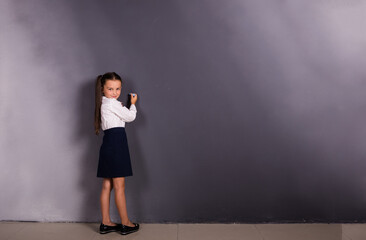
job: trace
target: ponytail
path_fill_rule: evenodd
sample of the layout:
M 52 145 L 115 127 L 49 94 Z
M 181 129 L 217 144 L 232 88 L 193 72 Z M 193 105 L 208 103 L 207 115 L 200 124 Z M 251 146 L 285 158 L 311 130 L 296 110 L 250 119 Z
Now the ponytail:
M 101 81 L 103 77 L 104 76 L 100 75 L 97 77 L 95 91 L 95 111 L 94 126 L 96 135 L 98 135 L 101 127 L 101 113 L 102 95 L 102 81 Z

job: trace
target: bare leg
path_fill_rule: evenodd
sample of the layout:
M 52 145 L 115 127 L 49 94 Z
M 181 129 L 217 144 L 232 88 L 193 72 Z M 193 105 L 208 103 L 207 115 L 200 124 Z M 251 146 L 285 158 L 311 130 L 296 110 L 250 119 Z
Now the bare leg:
M 130 221 L 128 217 L 127 210 L 125 194 L 125 178 L 123 177 L 119 177 L 121 178 L 113 178 L 113 184 L 115 191 L 115 200 L 122 223 L 122 224 L 127 226 L 134 227 L 135 225 Z
M 115 226 L 117 224 L 112 223 L 110 217 L 110 197 L 111 191 L 113 187 L 113 183 L 111 178 L 104 178 L 103 181 L 101 193 L 100 198 L 101 207 L 102 217 L 102 223 L 105 225 L 111 226 Z

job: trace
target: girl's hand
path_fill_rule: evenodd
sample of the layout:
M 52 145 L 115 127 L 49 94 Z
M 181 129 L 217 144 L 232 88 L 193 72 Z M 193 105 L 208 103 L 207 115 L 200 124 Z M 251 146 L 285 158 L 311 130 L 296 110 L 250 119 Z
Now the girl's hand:
M 135 104 L 137 100 L 137 95 L 138 94 L 134 93 L 129 94 L 131 95 L 131 104 Z

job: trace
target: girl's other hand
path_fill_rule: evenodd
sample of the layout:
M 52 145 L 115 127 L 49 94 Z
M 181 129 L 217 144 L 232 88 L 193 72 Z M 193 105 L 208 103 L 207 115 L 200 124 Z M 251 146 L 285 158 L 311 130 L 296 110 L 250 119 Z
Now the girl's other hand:
M 134 93 L 129 94 L 131 95 L 131 104 L 135 104 L 137 100 L 137 95 L 138 94 Z

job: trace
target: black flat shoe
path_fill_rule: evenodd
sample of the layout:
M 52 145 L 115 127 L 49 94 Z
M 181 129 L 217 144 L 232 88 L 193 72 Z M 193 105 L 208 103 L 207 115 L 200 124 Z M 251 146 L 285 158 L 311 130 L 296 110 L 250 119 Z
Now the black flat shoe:
M 115 232 L 120 230 L 122 226 L 121 224 L 117 224 L 116 226 L 111 226 L 105 225 L 102 223 L 101 223 L 99 231 L 100 229 L 100 234 L 104 234 L 112 232 Z
M 139 224 L 135 223 L 132 223 L 136 226 L 132 227 L 124 225 L 121 225 L 120 232 L 122 235 L 126 235 L 137 231 L 139 230 Z

